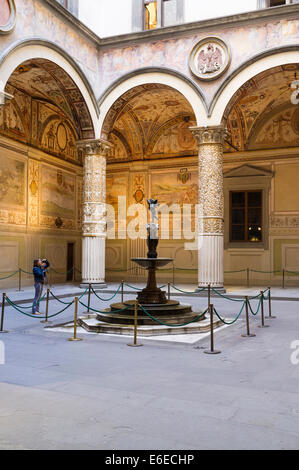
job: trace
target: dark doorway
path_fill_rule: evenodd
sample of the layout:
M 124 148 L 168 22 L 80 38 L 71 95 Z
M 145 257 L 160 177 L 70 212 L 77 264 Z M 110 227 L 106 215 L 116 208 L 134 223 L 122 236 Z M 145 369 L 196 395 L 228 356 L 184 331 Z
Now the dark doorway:
M 68 243 L 67 246 L 67 281 L 73 281 L 74 275 L 74 243 Z

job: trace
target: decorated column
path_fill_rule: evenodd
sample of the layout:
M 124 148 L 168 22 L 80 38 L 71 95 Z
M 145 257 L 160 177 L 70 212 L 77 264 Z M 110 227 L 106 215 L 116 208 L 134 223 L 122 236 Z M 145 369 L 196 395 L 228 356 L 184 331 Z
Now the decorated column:
M 202 217 L 201 229 L 202 242 L 199 248 L 199 254 L 198 277 L 199 287 L 204 287 L 210 284 L 213 287 L 222 288 L 224 281 L 224 265 L 223 261 L 224 251 L 224 218 L 223 175 L 223 153 L 224 139 L 226 132 L 223 126 L 214 126 L 212 127 L 199 127 L 190 128 L 198 143 L 199 147 L 199 206 L 202 210 L 200 217 Z
M 106 230 L 106 158 L 112 150 L 112 145 L 108 142 L 100 140 L 84 140 L 77 142 L 77 148 L 83 150 L 84 157 L 83 186 L 82 205 L 83 203 L 82 226 L 83 237 L 82 244 L 82 280 L 83 284 L 92 284 L 101 285 L 105 284 L 105 252 Z

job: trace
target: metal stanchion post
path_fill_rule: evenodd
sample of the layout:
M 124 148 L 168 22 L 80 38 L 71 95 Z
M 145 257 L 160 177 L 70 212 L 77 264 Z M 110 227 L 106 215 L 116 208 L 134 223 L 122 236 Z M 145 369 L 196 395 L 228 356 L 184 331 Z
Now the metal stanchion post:
M 50 323 L 52 322 L 48 321 L 48 317 L 49 305 L 49 300 L 50 290 L 48 287 L 47 292 L 46 301 L 46 305 L 45 320 L 42 320 L 41 323 Z
M 269 305 L 268 303 L 269 311 L 269 316 L 266 318 L 274 318 L 275 320 L 276 316 L 273 316 L 272 313 L 271 296 L 271 287 L 269 287 L 269 299 L 268 297 Z
M 214 333 L 213 316 L 214 306 L 212 305 L 209 306 L 210 314 L 210 350 L 205 350 L 204 353 L 207 354 L 218 354 L 222 352 L 219 350 L 214 350 Z
M 283 290 L 285 287 L 285 269 L 283 269 L 282 274 L 283 275 L 282 284 Z
M 3 293 L 2 298 L 2 305 L 1 316 L 1 320 L 0 333 L 8 333 L 8 331 L 3 329 L 4 323 L 4 313 L 5 307 L 6 293 Z
M 208 309 L 210 308 L 211 302 L 211 286 L 212 285 L 208 284 Z
M 250 333 L 249 316 L 249 309 L 248 311 L 249 299 L 247 295 L 245 298 L 246 305 L 245 303 L 246 309 L 246 318 L 247 334 L 240 335 L 243 337 L 254 337 L 257 335 Z
M 121 303 L 125 302 L 124 301 L 124 282 L 122 279 L 121 284 Z
M 265 325 L 264 318 L 264 292 L 262 291 L 260 292 L 261 296 L 261 321 L 262 321 L 261 325 L 257 325 L 261 328 L 269 327 L 269 325 Z
M 135 303 L 134 316 L 134 341 L 133 343 L 129 343 L 128 346 L 133 347 L 139 347 L 144 345 L 140 343 L 137 343 L 137 336 L 138 318 L 138 302 L 136 299 Z
M 174 262 L 172 265 L 173 274 L 172 278 L 173 276 L 172 282 L 174 286 L 175 284 L 175 271 Z
M 91 295 L 91 284 L 89 283 L 88 298 L 88 306 L 87 313 L 91 312 L 90 311 L 90 307 Z
M 20 267 L 19 270 L 19 289 L 17 290 L 21 291 L 21 281 L 22 271 Z
M 84 339 L 80 338 L 77 338 L 77 322 L 78 304 L 78 297 L 75 297 L 75 304 L 74 321 L 74 336 L 72 338 L 68 338 L 68 341 L 81 341 Z
M 170 283 L 168 283 L 168 300 L 170 300 Z

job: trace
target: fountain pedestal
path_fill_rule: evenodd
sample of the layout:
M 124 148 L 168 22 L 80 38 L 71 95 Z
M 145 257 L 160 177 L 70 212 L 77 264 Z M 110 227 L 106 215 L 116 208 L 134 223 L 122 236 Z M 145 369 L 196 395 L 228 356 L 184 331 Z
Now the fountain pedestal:
M 146 305 L 163 305 L 167 304 L 166 293 L 159 288 L 158 289 L 156 278 L 156 271 L 158 267 L 162 267 L 168 264 L 174 260 L 167 258 L 132 258 L 132 261 L 144 268 L 148 269 L 148 274 L 147 285 L 142 291 L 138 293 L 137 299 L 139 304 Z

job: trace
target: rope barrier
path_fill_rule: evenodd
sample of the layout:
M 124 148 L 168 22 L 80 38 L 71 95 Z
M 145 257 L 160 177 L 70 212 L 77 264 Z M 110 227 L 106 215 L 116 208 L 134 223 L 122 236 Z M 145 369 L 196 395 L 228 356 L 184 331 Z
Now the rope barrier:
M 202 314 L 197 316 L 192 320 L 188 322 L 180 324 L 170 324 L 163 322 L 160 320 L 154 317 L 141 305 L 140 306 L 143 312 L 155 322 L 165 326 L 174 327 L 182 327 L 192 323 L 195 323 L 207 313 L 208 309 L 204 310 L 206 311 Z
M 128 306 L 123 309 L 116 310 L 110 311 L 103 311 L 97 310 L 91 307 L 89 307 L 89 309 L 97 313 L 107 314 L 108 313 L 117 313 L 125 311 L 129 309 L 131 307 L 129 306 Z M 78 302 L 86 308 L 88 308 L 88 306 L 82 302 L 80 301 Z
M 122 286 L 122 284 L 120 284 L 117 290 L 113 295 L 112 297 L 106 299 L 102 298 L 99 296 L 97 294 L 91 285 L 91 289 L 92 291 L 98 299 L 102 301 L 110 301 L 114 298 L 115 298 L 118 293 L 120 290 Z
M 235 299 L 225 295 L 221 293 L 214 288 L 212 288 L 213 293 L 214 292 L 221 297 L 225 298 L 225 299 L 237 302 L 243 302 L 243 299 Z
M 240 311 L 237 316 L 233 321 L 229 322 L 225 321 L 218 313 L 214 307 L 214 312 L 221 322 L 227 325 L 231 325 L 235 323 L 240 317 L 243 311 L 246 304 L 245 300 L 244 302 L 243 300 L 243 304 Z
M 185 291 L 180 289 L 173 285 L 171 286 L 177 291 L 183 293 L 190 294 L 195 293 L 199 293 L 207 289 L 206 287 L 203 288 L 197 291 L 198 290 L 190 291 Z
M 240 270 L 228 271 L 224 271 L 225 274 L 235 273 L 246 272 L 247 270 L 248 269 L 244 269 Z
M 5 280 L 15 276 L 15 275 L 19 273 L 19 270 L 10 275 L 2 278 L 0 278 L 0 280 Z
M 30 314 L 21 310 L 7 297 L 6 298 L 7 302 L 17 311 L 22 314 L 29 317 L 34 318 L 42 319 L 46 319 L 46 317 L 47 316 L 43 316 L 32 314 Z M 67 310 L 74 302 L 73 300 L 72 302 L 63 309 L 60 311 L 52 315 L 49 315 L 47 318 L 52 318 L 57 316 Z
M 260 309 L 262 300 L 262 299 L 261 295 L 260 297 L 257 310 L 256 312 L 253 311 L 251 306 L 250 301 L 248 301 L 248 305 L 251 312 L 255 317 L 258 313 Z
M 61 300 L 57 297 L 56 296 L 51 290 L 50 293 L 54 299 L 58 301 L 58 302 L 63 304 L 65 305 L 69 305 L 74 301 L 70 302 L 65 302 Z
M 143 289 L 142 288 L 138 288 L 128 284 L 125 284 L 126 286 L 133 289 L 137 291 L 142 291 Z

